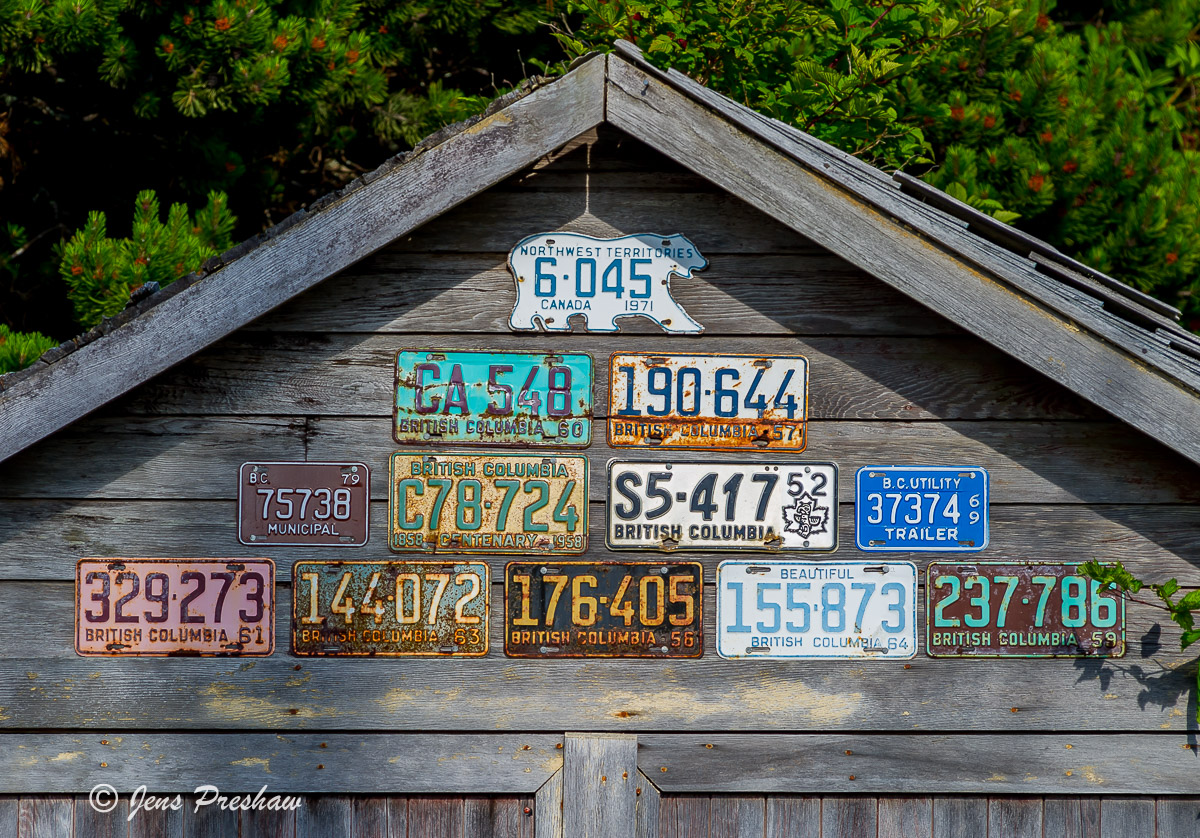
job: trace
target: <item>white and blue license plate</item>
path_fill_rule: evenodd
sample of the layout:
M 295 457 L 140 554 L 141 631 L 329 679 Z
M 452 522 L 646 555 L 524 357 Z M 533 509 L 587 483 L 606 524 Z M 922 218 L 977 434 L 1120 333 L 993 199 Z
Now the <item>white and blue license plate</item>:
M 917 574 L 912 562 L 820 561 L 756 561 L 730 560 L 719 563 L 717 575 L 717 651 L 722 658 L 802 659 L 911 659 L 917 650 L 916 622 Z
M 867 466 L 858 470 L 856 477 L 855 506 L 856 542 L 859 550 L 889 552 L 977 552 L 986 548 L 989 538 L 989 476 L 985 469 L 973 466 Z

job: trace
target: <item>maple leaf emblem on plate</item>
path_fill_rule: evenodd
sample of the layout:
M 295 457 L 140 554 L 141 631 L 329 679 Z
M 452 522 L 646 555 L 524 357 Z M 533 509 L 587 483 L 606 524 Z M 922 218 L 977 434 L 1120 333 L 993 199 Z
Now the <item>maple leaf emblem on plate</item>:
M 785 520 L 785 531 L 799 534 L 802 538 L 807 539 L 816 534 L 826 532 L 829 518 L 829 508 L 818 506 L 814 497 L 805 492 L 798 497 L 793 505 L 782 507 Z

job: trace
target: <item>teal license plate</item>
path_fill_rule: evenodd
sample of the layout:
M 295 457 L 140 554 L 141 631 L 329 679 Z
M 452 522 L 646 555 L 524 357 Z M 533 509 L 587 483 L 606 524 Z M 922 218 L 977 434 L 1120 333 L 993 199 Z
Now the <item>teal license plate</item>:
M 433 444 L 523 447 L 585 448 L 592 442 L 593 388 L 593 360 L 588 354 L 559 354 L 460 350 L 401 350 L 396 357 L 394 436 L 399 444 L 429 445 Z

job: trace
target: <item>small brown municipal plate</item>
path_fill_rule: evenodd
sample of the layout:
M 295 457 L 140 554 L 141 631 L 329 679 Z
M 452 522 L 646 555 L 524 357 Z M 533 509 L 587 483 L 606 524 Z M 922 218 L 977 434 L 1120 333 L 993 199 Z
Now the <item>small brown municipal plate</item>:
M 364 463 L 246 462 L 240 469 L 238 490 L 239 540 L 246 545 L 353 547 L 366 545 L 368 538 L 369 469 Z
M 299 656 L 485 656 L 488 650 L 489 576 L 484 562 L 340 561 L 301 561 L 293 566 L 293 606 L 292 651 Z
M 80 559 L 76 567 L 75 648 L 81 656 L 267 656 L 274 649 L 274 563 L 268 559 Z
M 510 562 L 506 568 L 505 601 L 505 654 L 511 657 L 700 657 L 703 651 L 702 605 L 703 569 L 699 562 Z

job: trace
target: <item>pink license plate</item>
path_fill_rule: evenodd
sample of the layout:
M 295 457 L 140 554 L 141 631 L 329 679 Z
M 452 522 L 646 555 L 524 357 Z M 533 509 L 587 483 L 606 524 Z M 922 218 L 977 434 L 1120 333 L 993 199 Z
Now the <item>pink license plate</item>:
M 268 559 L 82 559 L 76 565 L 75 651 L 81 656 L 267 656 L 274 648 L 274 563 Z

